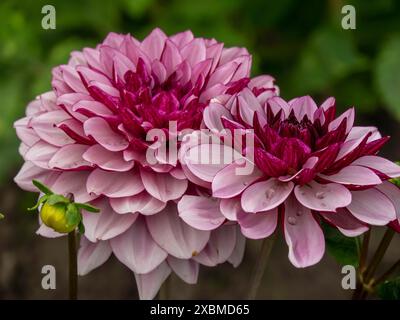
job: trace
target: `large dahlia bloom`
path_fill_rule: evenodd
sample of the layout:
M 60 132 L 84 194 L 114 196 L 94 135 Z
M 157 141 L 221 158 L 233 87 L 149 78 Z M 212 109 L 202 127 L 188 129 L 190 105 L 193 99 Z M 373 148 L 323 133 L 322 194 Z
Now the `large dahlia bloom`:
M 281 222 L 289 251 L 289 260 L 297 267 L 305 267 L 317 263 L 324 255 L 325 243 L 320 223 L 324 221 L 336 227 L 347 236 L 356 236 L 367 230 L 370 225 L 385 225 L 396 219 L 396 210 L 400 212 L 400 190 L 387 180 L 400 175 L 400 166 L 376 154 L 389 137 L 382 137 L 376 128 L 354 126 L 354 108 L 349 109 L 336 118 L 335 99 L 329 98 L 319 108 L 309 96 L 296 98 L 288 102 L 279 97 L 265 98 L 262 92 L 253 86 L 233 95 L 226 94 L 214 99 L 205 110 L 204 117 L 205 124 L 218 139 L 204 140 L 197 137 L 200 133 L 193 133 L 182 148 L 180 157 L 185 171 L 191 172 L 189 176 L 193 182 L 212 188 L 212 196 L 220 200 L 214 204 L 202 198 L 185 195 L 178 205 L 181 217 L 190 225 L 201 230 L 213 230 L 227 220 L 237 221 L 243 234 L 249 238 L 258 239 L 270 236 Z M 253 140 L 251 145 L 242 141 L 238 144 L 226 144 L 226 133 L 237 131 L 248 134 Z M 198 155 L 208 154 L 211 161 L 199 161 Z M 227 163 L 220 154 L 234 154 Z M 254 169 L 245 174 L 238 171 L 247 166 Z
M 227 225 L 215 231 L 198 231 L 177 218 L 176 202 L 184 193 L 199 194 L 198 188 L 192 188 L 176 160 L 152 140 L 146 138 L 153 128 L 165 133 L 165 145 L 170 146 L 184 129 L 199 129 L 202 122 L 202 113 L 209 100 L 229 89 L 234 91 L 237 81 L 248 76 L 252 59 L 245 48 L 227 48 L 213 39 L 196 38 L 188 31 L 168 37 L 159 29 L 155 29 L 141 42 L 131 36 L 112 33 L 95 48 L 86 48 L 79 52 L 73 52 L 67 65 L 58 66 L 53 70 L 52 91 L 41 95 L 27 106 L 26 117 L 15 122 L 16 133 L 21 140 L 20 152 L 26 162 L 14 180 L 23 189 L 33 191 L 32 178 L 49 186 L 54 192 L 62 194 L 72 193 L 76 202 L 89 202 L 101 209 L 100 215 L 83 213 L 86 231 L 79 254 L 79 273 L 84 274 L 106 261 L 112 252 L 123 263 L 134 271 L 141 298 L 152 298 L 172 269 L 185 281 L 192 283 L 196 281 L 199 263 L 211 266 L 229 259 L 235 265 L 239 264 L 244 248 L 244 239 L 235 225 Z M 42 224 L 37 233 L 49 237 L 58 235 Z M 157 161 L 147 161 L 149 149 Z M 170 131 L 171 120 L 177 125 Z

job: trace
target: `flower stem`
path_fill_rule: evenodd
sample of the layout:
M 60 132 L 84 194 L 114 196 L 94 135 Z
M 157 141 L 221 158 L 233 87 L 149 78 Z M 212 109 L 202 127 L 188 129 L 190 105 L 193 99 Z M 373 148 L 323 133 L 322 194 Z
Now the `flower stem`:
M 373 257 L 370 264 L 365 273 L 365 282 L 367 283 L 371 280 L 383 257 L 392 240 L 395 233 L 394 229 L 388 228 L 387 229 L 378 247 L 378 248 Z
M 77 266 L 77 239 L 76 232 L 75 230 L 69 233 L 68 234 L 68 241 L 69 263 L 69 299 L 72 300 L 77 300 L 78 287 Z
M 360 296 L 363 289 L 363 285 L 362 281 L 363 275 L 366 269 L 366 264 L 368 253 L 369 244 L 371 235 L 371 229 L 370 229 L 364 234 L 362 243 L 360 256 L 359 261 L 359 265 L 357 271 L 357 280 L 356 289 L 353 294 L 352 299 L 353 300 L 358 300 Z
M 363 286 L 359 298 L 363 300 L 367 298 L 368 294 L 373 290 L 372 284 L 376 281 L 372 279 L 383 257 L 393 238 L 395 231 L 388 227 L 372 259 L 370 264 L 366 270 L 365 269 L 365 274 L 363 278 Z
M 381 276 L 372 282 L 374 287 L 382 283 L 386 280 L 399 268 L 400 268 L 400 259 L 390 268 Z
M 369 229 L 365 234 L 363 238 L 362 247 L 360 257 L 359 268 L 359 272 L 362 273 L 365 271 L 366 267 L 366 263 L 368 255 L 368 251 L 371 233 L 371 229 Z
M 253 278 L 251 282 L 248 297 L 249 300 L 253 300 L 256 298 L 259 287 L 265 271 L 267 265 L 268 259 L 272 250 L 273 244 L 275 240 L 275 235 L 273 235 L 264 239 L 261 245 L 261 248 L 255 265 L 255 269 L 253 274 Z

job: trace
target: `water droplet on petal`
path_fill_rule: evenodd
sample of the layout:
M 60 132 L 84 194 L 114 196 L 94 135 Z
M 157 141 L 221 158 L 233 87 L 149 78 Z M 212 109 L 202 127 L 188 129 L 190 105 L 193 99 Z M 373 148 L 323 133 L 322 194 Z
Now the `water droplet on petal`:
M 301 216 L 303 213 L 303 212 L 300 208 L 296 213 L 297 216 Z
M 288 223 L 291 225 L 295 225 L 297 223 L 297 219 L 294 217 L 288 217 Z

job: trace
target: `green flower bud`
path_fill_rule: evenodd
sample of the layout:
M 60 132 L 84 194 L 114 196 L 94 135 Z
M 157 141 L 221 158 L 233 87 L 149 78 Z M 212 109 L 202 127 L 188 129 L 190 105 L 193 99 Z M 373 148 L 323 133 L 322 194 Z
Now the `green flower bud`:
M 84 226 L 82 222 L 82 218 L 81 209 L 96 213 L 100 211 L 99 209 L 87 203 L 74 203 L 72 194 L 65 196 L 59 194 L 55 194 L 46 186 L 39 181 L 33 180 L 33 184 L 44 194 L 33 207 L 28 209 L 29 211 L 33 211 L 37 209 L 42 205 L 40 212 L 40 216 L 43 223 L 50 228 L 59 233 L 69 233 L 78 228 L 79 233 L 84 234 Z
M 42 207 L 40 211 L 40 216 L 43 223 L 55 231 L 61 233 L 68 233 L 74 230 L 78 225 L 81 219 L 77 219 L 78 223 L 75 221 L 70 221 L 67 217 L 67 210 L 68 206 L 64 203 L 49 204 L 48 202 L 45 202 Z

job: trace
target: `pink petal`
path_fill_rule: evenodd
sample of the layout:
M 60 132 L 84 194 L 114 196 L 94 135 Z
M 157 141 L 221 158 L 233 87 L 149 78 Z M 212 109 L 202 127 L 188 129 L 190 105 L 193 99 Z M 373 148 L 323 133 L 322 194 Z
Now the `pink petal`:
M 35 165 L 32 162 L 28 161 L 23 164 L 23 165 L 18 173 L 14 178 L 14 182 L 21 188 L 27 191 L 38 192 L 37 188 L 32 184 L 32 180 L 34 179 L 45 183 L 46 180 L 49 175 L 49 171 L 39 167 Z
M 242 211 L 240 198 L 234 198 L 230 199 L 221 199 L 220 204 L 220 209 L 221 213 L 225 216 L 225 218 L 232 221 L 236 221 L 238 213 Z
M 357 219 L 346 209 L 341 208 L 336 211 L 338 212 L 322 212 L 320 213 L 327 221 L 335 226 L 345 235 L 349 237 L 354 237 L 360 235 L 369 229 L 367 225 Z
M 245 165 L 252 166 L 253 171 L 249 174 L 240 174 L 240 169 L 245 167 L 243 164 L 238 164 L 238 162 L 234 162 L 218 172 L 212 182 L 212 189 L 214 197 L 223 198 L 231 198 L 239 194 L 255 181 L 261 177 L 263 174 L 248 161 L 247 160 Z
M 378 171 L 386 175 L 391 178 L 395 178 L 400 176 L 400 166 L 384 158 L 377 156 L 364 156 L 359 158 L 352 163 L 352 165 L 356 165 L 370 168 Z
M 291 101 L 290 106 L 291 104 L 291 109 L 293 110 L 295 115 L 299 122 L 300 121 L 301 121 L 306 114 L 309 120 L 313 119 L 315 111 L 317 110 L 317 106 L 313 99 L 309 96 L 304 96 L 295 99 Z
M 347 141 L 360 138 L 371 132 L 372 134 L 368 140 L 368 142 L 371 141 L 379 139 L 382 137 L 377 128 L 375 127 L 365 127 L 353 126 L 346 139 Z
M 331 175 L 326 175 L 320 174 L 319 176 L 329 181 L 347 185 L 374 185 L 379 184 L 383 181 L 371 170 L 364 167 L 351 165 L 343 168 L 338 173 Z
M 81 241 L 81 245 L 79 249 L 78 256 L 78 275 L 82 276 L 87 274 L 93 270 L 100 266 L 108 260 L 112 252 L 111 248 L 108 241 L 101 241 L 97 243 L 93 243 L 88 241 L 84 236 Z
M 110 199 L 110 203 L 112 207 L 116 212 L 120 214 L 133 213 L 138 212 L 144 215 L 151 215 L 159 212 L 165 208 L 166 203 L 159 200 L 150 195 L 145 191 L 131 197 L 113 198 Z
M 352 202 L 347 208 L 356 218 L 360 220 L 369 224 L 376 225 L 385 225 L 396 218 L 396 214 L 395 209 L 393 203 L 389 199 L 389 198 L 375 188 L 359 191 L 352 191 Z
M 108 150 L 104 148 L 100 145 L 94 145 L 87 149 L 87 150 L 83 155 L 83 159 L 89 162 L 98 166 L 102 169 L 112 171 L 128 171 L 134 167 L 134 161 L 125 161 L 121 152 L 113 152 Z
M 377 189 L 381 192 L 387 197 L 388 197 L 393 204 L 395 208 L 398 220 L 399 218 L 400 220 L 400 188 L 388 181 L 386 181 L 382 183 L 382 184 L 375 187 Z
M 197 254 L 204 248 L 208 241 L 210 236 L 210 232 L 197 230 L 191 227 L 181 220 L 178 216 L 176 205 L 169 204 L 163 211 L 157 214 L 146 217 L 147 224 L 150 232 L 154 240 L 166 251 L 177 258 L 184 259 L 188 259 Z
M 273 209 L 265 212 L 251 213 L 246 213 L 244 212 L 238 215 L 238 221 L 242 232 L 245 237 L 252 239 L 260 239 L 265 238 L 271 235 L 276 229 L 278 221 L 278 208 Z
M 235 247 L 236 239 L 236 225 L 225 225 L 214 231 L 211 234 L 210 240 L 205 248 L 197 255 L 193 259 L 198 262 L 204 265 L 209 266 L 215 266 L 226 261 L 232 254 Z
M 141 45 L 141 49 L 148 55 L 151 60 L 158 59 L 159 61 L 164 48 L 165 42 L 167 38 L 163 31 L 158 28 L 156 28 L 144 39 Z
M 164 262 L 157 267 L 157 268 L 150 272 L 145 274 L 141 274 L 135 273 L 135 277 L 138 290 L 139 296 L 141 300 L 150 300 L 154 298 L 159 290 L 163 282 L 167 279 L 171 272 L 170 268 L 166 262 Z
M 182 156 L 181 162 L 184 162 L 188 170 L 195 176 L 206 182 L 212 182 L 216 174 L 222 169 L 236 159 L 243 158 L 242 156 L 231 147 L 214 143 L 209 144 L 205 143 L 192 147 L 186 149 Z
M 211 130 L 218 132 L 222 131 L 224 129 L 223 125 L 220 118 L 224 117 L 228 119 L 232 119 L 232 117 L 228 109 L 227 109 L 223 106 L 217 103 L 210 103 L 208 107 L 204 110 L 203 117 L 205 125 Z
M 294 190 L 295 195 L 297 199 L 301 204 L 310 209 L 318 211 L 336 211 L 336 209 L 341 207 L 345 207 L 351 203 L 351 192 L 347 188 L 342 185 L 334 183 L 324 184 L 320 184 L 314 181 L 302 186 L 296 186 Z
M 130 171 L 126 173 L 118 172 L 112 172 L 104 171 L 100 169 L 95 169 L 89 176 L 87 180 L 86 187 L 88 192 L 92 194 L 102 195 L 102 194 L 112 198 L 126 197 L 135 195 L 143 191 L 144 187 L 139 174 L 137 171 Z
M 294 196 L 291 196 L 285 203 L 284 228 L 285 239 L 289 247 L 289 259 L 295 267 L 301 268 L 313 265 L 317 263 L 322 259 L 325 249 L 325 241 L 323 233 L 318 223 L 317 223 L 309 209 L 305 208 L 297 202 Z
M 178 207 L 179 215 L 186 223 L 195 228 L 201 230 L 213 230 L 217 228 L 225 221 L 225 217 L 221 213 L 219 209 L 219 204 L 216 199 L 207 197 L 184 195 L 178 203 Z
M 222 65 L 216 68 L 214 72 L 210 77 L 209 81 L 208 82 L 208 87 L 211 87 L 217 84 L 226 84 L 230 81 L 231 81 L 232 77 L 237 69 L 239 65 L 235 62 L 231 62 L 224 65 Z
M 173 258 L 175 257 L 169 255 L 167 261 L 172 270 L 184 281 L 189 284 L 196 284 L 197 282 L 198 277 L 199 267 L 198 263 L 189 258 L 189 260 Z
M 346 129 L 346 133 L 349 133 L 353 125 L 354 121 L 355 113 L 354 108 L 351 108 L 349 109 L 334 120 L 329 124 L 328 129 L 330 131 L 332 131 L 338 128 L 343 119 L 347 118 Z
M 83 158 L 83 155 L 89 147 L 87 145 L 75 144 L 70 144 L 72 145 L 67 145 L 59 149 L 50 160 L 49 163 L 50 168 L 62 169 L 66 170 L 77 169 L 87 169 L 92 167 L 92 164 L 88 162 Z
M 94 117 L 87 120 L 84 124 L 84 130 L 86 135 L 90 136 L 105 148 L 111 151 L 121 151 L 125 149 L 129 146 L 129 142 L 121 135 L 112 130 L 106 120 L 98 117 Z
M 255 183 L 244 191 L 241 198 L 241 204 L 244 211 L 251 212 L 256 212 L 267 211 L 275 208 L 285 201 L 292 191 L 294 186 L 293 182 L 281 182 L 277 179 L 273 178 L 268 179 L 270 180 Z
M 164 52 L 163 50 L 161 61 L 164 65 L 166 69 L 167 73 L 167 77 L 173 73 L 176 69 L 177 66 L 182 62 L 182 58 L 178 49 L 174 43 L 170 40 L 168 38 L 165 43 Z
M 83 223 L 85 227 L 85 235 L 90 241 L 95 242 L 99 240 L 108 240 L 117 236 L 124 232 L 134 223 L 138 216 L 138 214 L 121 215 L 114 212 L 108 203 L 109 202 L 105 199 L 93 201 L 93 205 L 100 209 L 100 213 L 92 213 L 84 211 L 82 212 L 83 218 Z
M 66 120 L 71 118 L 67 113 L 62 110 L 53 111 L 44 113 L 37 117 L 33 118 L 30 124 L 35 131 L 38 136 L 45 141 L 56 146 L 63 146 L 74 142 L 65 132 L 57 127 L 58 124 Z
M 155 243 L 148 231 L 144 218 L 140 217 L 126 232 L 110 241 L 113 252 L 118 259 L 129 268 L 136 273 L 148 273 L 152 271 L 164 261 L 167 257 L 167 253 Z
M 182 196 L 186 190 L 188 184 L 187 180 L 176 179 L 168 173 L 158 173 L 152 172 L 145 170 L 140 170 L 140 175 L 144 186 L 147 192 L 157 199 L 161 201 L 165 202 L 176 199 Z
M 204 40 L 200 38 L 195 38 L 197 39 L 194 39 L 181 49 L 181 54 L 183 59 L 186 59 L 189 63 L 191 67 L 193 67 L 198 63 L 206 59 L 206 47 L 204 43 Z
M 61 173 L 59 177 L 55 181 L 51 187 L 52 191 L 56 193 L 65 195 L 71 192 L 74 196 L 74 201 L 83 203 L 88 202 L 98 197 L 97 195 L 89 193 L 86 189 L 86 182 L 90 173 L 85 171 L 66 171 Z
M 236 244 L 232 253 L 228 260 L 235 268 L 239 266 L 243 259 L 245 249 L 246 245 L 246 240 L 245 238 L 239 230 L 236 230 Z
M 35 165 L 44 169 L 49 169 L 49 161 L 59 149 L 60 148 L 50 144 L 42 140 L 39 140 L 39 141 L 29 148 L 24 157 L 25 161 L 30 161 Z

